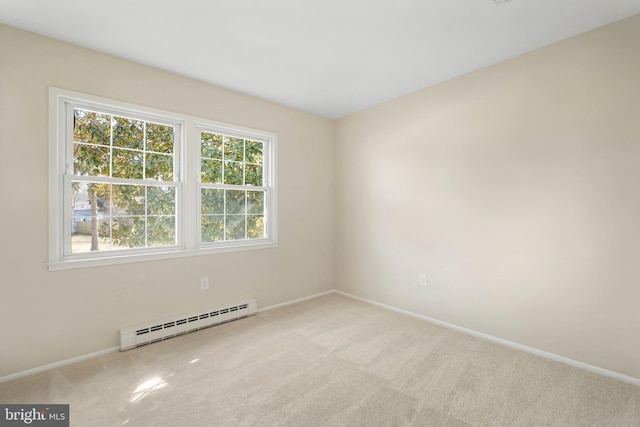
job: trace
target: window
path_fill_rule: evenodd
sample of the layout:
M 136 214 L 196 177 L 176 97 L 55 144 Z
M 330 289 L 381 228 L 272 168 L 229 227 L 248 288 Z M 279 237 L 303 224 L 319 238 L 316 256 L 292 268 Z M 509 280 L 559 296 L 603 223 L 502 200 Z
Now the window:
M 176 205 L 178 185 L 175 157 L 176 124 L 159 123 L 97 112 L 82 108 L 73 107 L 73 174 L 66 177 L 71 197 L 70 255 L 95 251 L 99 252 L 131 248 L 142 248 L 176 245 Z
M 52 88 L 50 96 L 51 131 L 50 174 L 50 269 L 56 269 L 209 253 L 223 251 L 273 247 L 276 243 L 274 155 L 276 139 L 275 134 L 211 122 L 188 116 L 120 103 Z
M 265 204 L 268 188 L 264 186 L 263 167 L 263 142 L 206 131 L 201 131 L 201 170 L 200 174 L 201 188 L 200 192 L 202 213 L 201 222 L 201 242 L 207 242 L 260 239 L 265 237 L 264 218 Z

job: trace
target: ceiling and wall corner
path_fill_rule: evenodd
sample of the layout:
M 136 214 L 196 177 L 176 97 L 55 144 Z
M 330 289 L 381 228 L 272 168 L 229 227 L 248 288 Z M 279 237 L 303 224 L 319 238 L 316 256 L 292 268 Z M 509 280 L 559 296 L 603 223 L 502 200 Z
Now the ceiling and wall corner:
M 516 0 L 497 5 L 493 0 L 426 1 L 422 0 L 327 0 L 320 2 L 302 2 L 295 0 L 249 1 L 183 0 L 178 3 L 168 0 L 112 0 L 107 3 L 69 0 L 0 0 L 0 22 L 95 50 L 330 118 L 338 118 L 513 57 L 640 12 L 640 2 L 636 0 Z

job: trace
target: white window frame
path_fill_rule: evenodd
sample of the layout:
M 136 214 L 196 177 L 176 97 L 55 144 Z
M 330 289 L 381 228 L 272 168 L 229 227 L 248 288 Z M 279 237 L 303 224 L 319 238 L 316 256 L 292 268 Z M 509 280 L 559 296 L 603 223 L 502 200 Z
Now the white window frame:
M 49 93 L 49 270 L 58 270 L 211 254 L 226 252 L 277 247 L 277 218 L 276 157 L 277 137 L 275 133 L 222 123 L 191 116 L 51 87 Z M 176 245 L 168 246 L 93 252 L 73 254 L 69 253 L 71 232 L 70 207 L 65 203 L 67 183 L 73 174 L 73 108 L 93 109 L 105 113 L 170 124 L 175 127 L 174 166 L 176 181 L 167 184 L 176 187 L 177 197 L 176 215 L 178 219 L 176 226 Z M 263 142 L 263 156 L 265 200 L 265 238 L 201 243 L 200 222 L 201 215 L 200 198 L 200 135 L 202 131 L 216 132 Z

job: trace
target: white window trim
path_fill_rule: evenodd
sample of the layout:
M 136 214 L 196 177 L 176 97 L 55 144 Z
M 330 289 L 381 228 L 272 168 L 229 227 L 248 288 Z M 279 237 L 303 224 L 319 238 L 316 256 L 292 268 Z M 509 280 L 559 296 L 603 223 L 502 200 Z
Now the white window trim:
M 277 135 L 270 132 L 218 122 L 196 117 L 123 102 L 57 88 L 49 88 L 49 271 L 174 258 L 259 249 L 272 248 L 278 245 L 277 232 Z M 63 122 L 68 116 L 65 112 L 71 103 L 108 111 L 125 112 L 134 116 L 141 115 L 146 118 L 155 117 L 165 122 L 174 123 L 182 143 L 176 145 L 175 159 L 180 181 L 176 184 L 180 188 L 181 199 L 178 204 L 177 246 L 132 249 L 122 251 L 87 253 L 80 255 L 65 256 L 65 245 L 66 233 L 64 196 L 66 163 L 65 154 L 69 148 L 62 145 L 68 144 L 65 132 L 69 125 Z M 265 212 L 267 218 L 265 231 L 267 238 L 209 243 L 200 243 L 200 133 L 203 129 L 264 141 L 264 164 L 272 166 L 266 169 L 264 186 L 269 188 Z

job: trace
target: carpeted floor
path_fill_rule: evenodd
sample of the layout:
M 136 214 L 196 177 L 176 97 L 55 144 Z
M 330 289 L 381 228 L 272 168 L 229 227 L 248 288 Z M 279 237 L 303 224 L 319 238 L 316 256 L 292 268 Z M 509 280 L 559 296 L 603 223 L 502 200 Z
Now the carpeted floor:
M 335 294 L 325 296 L 122 353 L 115 353 L 0 385 L 0 403 L 70 403 L 72 426 L 338 426 L 640 426 L 640 388 L 489 342 Z

